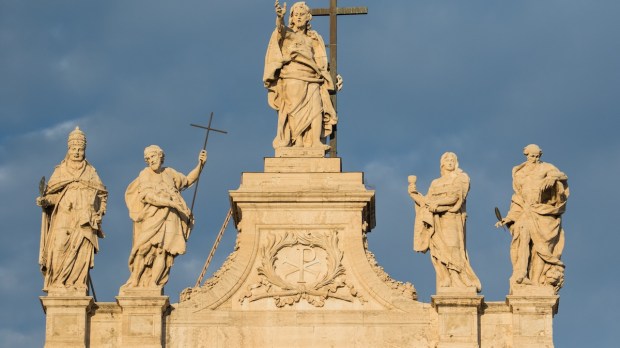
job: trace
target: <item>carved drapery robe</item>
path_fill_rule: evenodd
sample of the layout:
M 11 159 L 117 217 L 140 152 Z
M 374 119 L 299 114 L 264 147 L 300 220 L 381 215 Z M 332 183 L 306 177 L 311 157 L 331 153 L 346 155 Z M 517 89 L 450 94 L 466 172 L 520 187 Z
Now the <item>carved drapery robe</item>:
M 337 123 L 337 116 L 329 95 L 329 91 L 334 90 L 334 84 L 327 68 L 327 57 L 324 43 L 322 38 L 316 31 L 310 30 L 306 33 L 294 31 L 287 27 L 282 27 L 282 35 L 276 29 L 272 34 L 266 54 L 263 79 L 265 86 L 268 90 L 268 101 L 270 106 L 278 112 L 278 120 L 277 133 L 273 143 L 274 148 L 290 146 L 294 143 L 298 146 L 319 146 L 319 144 L 311 144 L 310 135 L 306 132 L 313 131 L 322 132 L 321 137 L 325 137 L 332 133 L 332 126 Z M 314 130 L 310 129 L 312 125 L 318 119 L 322 129 Z
M 466 209 L 465 205 L 470 181 L 468 175 L 461 171 L 449 173 L 433 181 L 426 196 L 426 204 L 437 204 L 437 211 L 433 212 L 427 207 L 416 204 L 416 215 L 414 229 L 414 251 L 425 252 L 430 250 L 432 263 L 436 271 L 439 286 L 466 287 L 475 287 L 478 293 L 481 289 L 481 284 L 470 265 L 466 249 Z
M 125 198 L 131 218 L 134 222 L 133 229 L 133 246 L 130 253 L 129 266 L 131 273 L 139 272 L 141 275 L 138 280 L 138 284 L 130 284 L 134 286 L 149 286 L 153 284 L 162 286 L 166 284 L 175 256 L 186 253 L 186 241 L 189 235 L 192 224 L 187 205 L 179 192 L 189 187 L 187 177 L 171 168 L 163 168 L 160 173 L 156 173 L 149 168 L 145 168 L 133 182 L 127 188 Z M 153 275 L 152 266 L 157 248 L 162 248 L 166 255 L 164 272 L 160 275 Z M 145 269 L 139 269 L 134 260 L 140 251 L 147 262 L 140 265 Z M 172 202 L 182 205 L 184 211 L 179 211 L 169 206 L 167 202 Z
M 564 213 L 569 192 L 566 175 L 549 163 L 528 164 L 527 162 L 513 168 L 513 185 L 514 193 L 512 197 L 511 206 L 506 218 L 515 222 L 509 226 L 512 235 L 511 250 L 511 260 L 513 264 L 513 273 L 512 280 L 529 279 L 533 285 L 552 285 L 556 291 L 563 285 L 564 275 L 564 264 L 560 259 L 564 246 L 564 231 L 561 224 L 561 215 Z M 544 189 L 545 182 L 554 181 L 548 189 Z
M 69 160 L 65 160 L 56 167 L 50 179 L 44 196 L 52 205 L 45 208 L 44 222 L 41 233 L 41 245 L 39 257 L 39 263 L 44 276 L 44 292 L 54 288 L 63 288 L 71 290 L 86 290 L 88 272 L 94 265 L 94 255 L 98 250 L 98 238 L 103 237 L 99 224 L 105 211 L 108 192 L 93 167 L 85 160 L 74 166 Z

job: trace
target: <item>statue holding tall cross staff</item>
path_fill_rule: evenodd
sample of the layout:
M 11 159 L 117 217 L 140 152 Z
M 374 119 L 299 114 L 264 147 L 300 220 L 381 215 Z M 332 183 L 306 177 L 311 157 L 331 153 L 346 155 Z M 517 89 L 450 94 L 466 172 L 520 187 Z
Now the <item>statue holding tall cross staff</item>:
M 141 171 L 139 175 L 128 187 L 125 194 L 125 199 L 133 225 L 133 244 L 128 263 L 131 274 L 123 289 L 132 288 L 162 288 L 167 283 L 170 271 L 176 256 L 185 253 L 186 247 L 186 241 L 193 226 L 193 217 L 189 208 L 181 195 L 181 191 L 191 186 L 198 178 L 201 168 L 207 160 L 207 154 L 205 150 L 201 151 L 198 157 L 198 164 L 189 174 L 185 175 L 171 168 L 163 166 L 165 155 L 163 150 L 158 145 L 150 145 L 144 149 L 144 157 L 147 167 Z
M 297 2 L 291 7 L 288 26 L 284 26 L 284 16 L 286 12 L 286 3 L 282 7 L 277 0 L 275 4 L 276 20 L 276 27 L 271 37 L 266 54 L 263 80 L 268 92 L 268 104 L 278 112 L 277 132 L 273 144 L 274 149 L 285 147 L 299 147 L 329 149 L 323 142 L 324 138 L 331 134 L 333 126 L 337 123 L 337 116 L 329 94 L 342 88 L 342 79 L 338 77 L 335 83 L 329 71 L 326 50 L 322 37 L 316 31 L 311 30 L 310 21 L 312 17 L 309 7 L 303 2 Z
M 122 289 L 141 288 L 161 289 L 168 281 L 170 270 L 174 262 L 175 257 L 185 253 L 186 247 L 186 242 L 189 237 L 194 221 L 192 212 L 194 200 L 190 209 L 181 195 L 182 191 L 197 183 L 201 172 L 207 159 L 206 145 L 208 137 L 208 131 L 205 142 L 198 156 L 198 162 L 195 168 L 185 175 L 171 168 L 163 166 L 165 156 L 163 150 L 158 145 L 150 145 L 144 149 L 144 159 L 147 166 L 127 188 L 125 198 L 131 219 L 134 221 L 133 230 L 133 245 L 128 262 L 131 275 Z M 211 131 L 226 132 L 210 128 L 211 120 L 208 127 L 196 126 Z

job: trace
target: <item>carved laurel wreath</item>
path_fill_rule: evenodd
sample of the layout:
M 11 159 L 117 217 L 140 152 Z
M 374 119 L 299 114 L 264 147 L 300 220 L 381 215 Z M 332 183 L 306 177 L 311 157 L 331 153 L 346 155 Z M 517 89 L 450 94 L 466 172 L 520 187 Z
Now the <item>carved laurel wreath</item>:
M 288 232 L 268 235 L 266 245 L 261 249 L 262 265 L 257 268 L 260 279 L 258 283 L 249 286 L 247 292 L 239 301 L 243 302 L 248 297 L 251 302 L 265 298 L 273 298 L 277 307 L 296 304 L 302 299 L 316 307 L 323 307 L 327 298 L 335 298 L 346 301 L 352 302 L 356 296 L 362 303 L 367 301 L 360 296 L 352 285 L 346 284 L 345 269 L 341 264 L 343 253 L 338 247 L 338 239 L 336 231 L 329 233 L 313 231 L 300 233 Z M 327 271 L 315 285 L 307 287 L 303 284 L 293 284 L 283 279 L 276 273 L 275 264 L 278 259 L 277 254 L 284 248 L 297 245 L 321 248 L 327 252 Z M 339 289 L 347 286 L 351 295 L 337 293 Z

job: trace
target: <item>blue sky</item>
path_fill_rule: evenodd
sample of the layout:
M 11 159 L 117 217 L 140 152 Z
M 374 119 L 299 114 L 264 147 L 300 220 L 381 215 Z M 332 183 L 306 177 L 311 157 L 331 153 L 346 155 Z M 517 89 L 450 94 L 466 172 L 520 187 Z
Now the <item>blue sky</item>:
M 345 171 L 364 171 L 366 184 L 376 190 L 377 227 L 369 234 L 369 248 L 393 279 L 413 282 L 421 300 L 428 303 L 434 291 L 434 271 L 427 255 L 412 252 L 413 208 L 407 193 L 407 175 L 418 175 L 418 187 L 425 191 L 431 180 L 439 175 L 439 156 L 453 150 L 472 181 L 468 205 L 468 249 L 472 265 L 482 282 L 485 301 L 504 301 L 511 271 L 508 252 L 510 237 L 504 230 L 494 228 L 494 206 L 507 212 L 511 191 L 511 167 L 523 161 L 522 147 L 533 142 L 542 146 L 544 159 L 568 174 L 571 194 L 564 219 L 566 278 L 553 328 L 557 347 L 612 347 L 619 341 L 620 304 L 618 298 L 617 248 L 620 241 L 614 201 L 619 197 L 620 145 L 619 137 L 620 89 L 620 2 L 613 0 L 484 1 L 440 0 L 340 0 L 339 6 L 369 6 L 369 15 L 341 17 L 339 21 L 339 72 L 345 79 L 339 98 L 339 153 Z M 67 134 L 78 124 L 88 136 L 87 156 L 111 192 L 104 224 L 106 233 L 92 273 L 99 301 L 113 301 L 129 273 L 126 264 L 131 245 L 131 226 L 123 196 L 125 188 L 143 168 L 142 148 L 154 143 L 165 149 L 167 165 L 187 173 L 194 165 L 205 134 L 188 124 L 208 122 L 208 113 L 215 112 L 214 126 L 230 133 L 210 136 L 208 164 L 201 180 L 195 212 L 197 223 L 184 256 L 178 257 L 165 292 L 176 303 L 181 290 L 194 284 L 228 208 L 228 190 L 238 188 L 241 172 L 262 171 L 262 158 L 271 156 L 276 117 L 267 102 L 261 79 L 265 51 L 274 23 L 273 1 L 63 1 L 45 2 L 1 0 L 0 5 L 0 233 L 0 296 L 5 300 L 0 319 L 0 346 L 42 346 L 46 321 L 39 301 L 43 281 L 37 266 L 40 210 L 34 203 L 41 175 L 48 177 L 65 154 Z M 209 272 L 215 271 L 233 248 L 235 232 L 229 227 Z M 328 40 L 327 19 L 315 18 L 312 25 Z M 327 0 L 310 0 L 310 7 L 326 7 Z

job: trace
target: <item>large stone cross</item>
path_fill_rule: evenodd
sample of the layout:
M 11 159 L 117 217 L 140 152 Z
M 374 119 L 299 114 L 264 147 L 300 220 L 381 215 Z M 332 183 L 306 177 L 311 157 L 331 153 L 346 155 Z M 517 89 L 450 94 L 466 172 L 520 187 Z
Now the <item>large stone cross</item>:
M 330 0 L 330 4 L 329 8 L 321 8 L 311 9 L 311 14 L 314 16 L 330 16 L 330 35 L 328 47 L 330 54 L 330 71 L 332 79 L 335 83 L 337 74 L 337 15 L 352 15 L 367 14 L 368 10 L 367 7 L 355 7 L 337 8 L 337 0 Z M 334 125 L 330 139 L 330 149 L 329 151 L 330 157 L 337 157 L 337 125 Z M 331 97 L 334 108 L 337 110 L 337 97 L 335 92 Z

